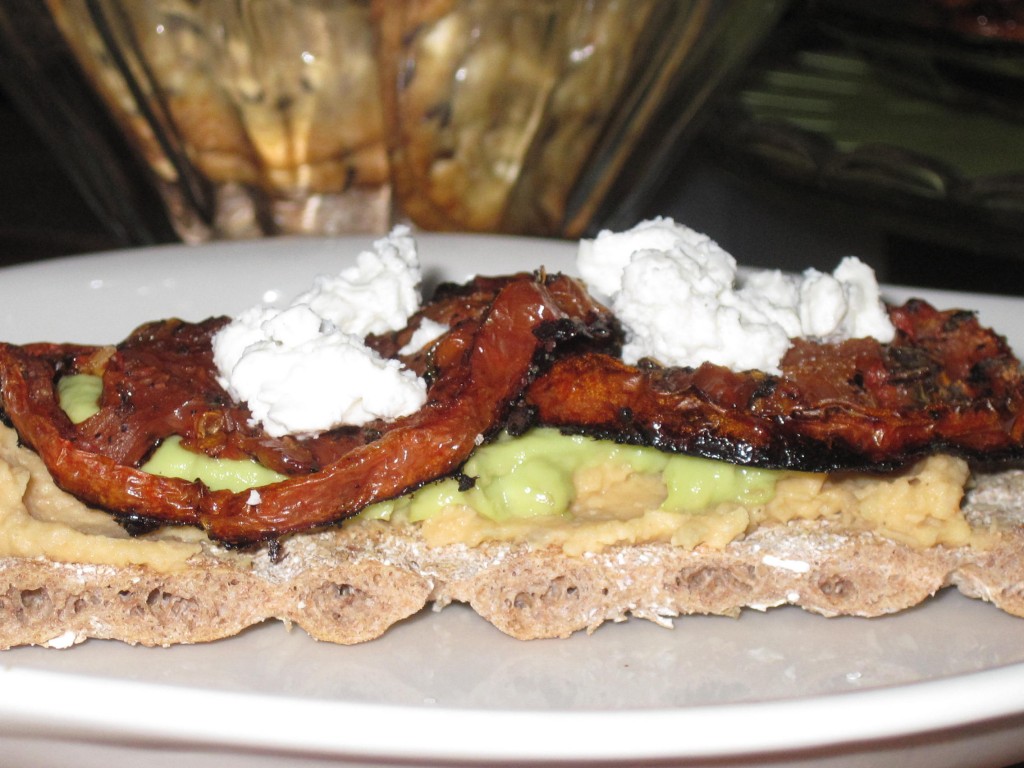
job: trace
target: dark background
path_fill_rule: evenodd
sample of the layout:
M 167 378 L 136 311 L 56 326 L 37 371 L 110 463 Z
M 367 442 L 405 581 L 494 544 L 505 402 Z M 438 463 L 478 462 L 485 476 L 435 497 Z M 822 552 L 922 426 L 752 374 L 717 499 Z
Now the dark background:
M 621 229 L 649 216 L 668 215 L 713 237 L 744 265 L 796 269 L 812 266 L 829 270 L 845 255 L 855 254 L 872 264 L 884 282 L 1024 296 L 1024 149 L 1007 147 L 1007 177 L 1013 181 L 1017 205 L 999 227 L 943 199 L 901 207 L 905 200 L 887 198 L 870 185 L 852 191 L 821 180 L 794 179 L 788 168 L 757 161 L 744 142 L 744 130 L 763 128 L 736 111 L 744 89 L 763 87 L 757 77 L 795 66 L 796 56 L 805 51 L 861 55 L 858 22 L 836 16 L 836 1 L 811 0 L 796 4 L 749 67 L 720 98 L 703 131 L 663 167 L 651 194 L 636 202 L 612 224 Z M 48 146 L 0 85 L 0 265 L 123 247 L 132 239 L 105 226 L 88 200 L 89 190 L 78 188 Z M 130 194 L 132 204 L 144 212 L 149 242 L 174 241 L 155 195 L 139 193 L 147 186 L 141 172 Z M 1009 143 L 1024 148 L 1024 114 L 1012 105 L 1024 104 L 1024 80 L 995 83 L 1004 91 L 992 93 L 1019 119 L 1021 141 Z M 936 125 L 955 132 L 955 120 L 969 118 L 975 105 L 970 103 L 935 104 Z M 937 37 L 928 73 L 950 63 L 948 39 Z M 1024 59 L 1024 46 L 994 48 L 994 57 L 1010 62 Z M 969 95 L 992 92 L 991 82 L 953 83 Z M 889 26 L 873 25 L 867 34 L 872 43 L 894 34 Z M 105 133 L 113 154 L 128 155 L 114 131 Z M 962 146 L 977 151 L 986 137 L 964 134 Z M 883 59 L 870 62 L 878 67 L 907 68 L 907 62 Z M 912 155 L 920 136 L 907 138 Z M 819 137 L 810 137 L 809 146 L 816 151 Z M 885 55 L 900 57 L 898 45 Z
M 984 230 L 971 242 L 953 242 L 941 232 L 945 217 L 941 209 L 932 214 L 939 233 L 928 236 L 927 216 L 915 215 L 914 226 L 902 226 L 888 215 L 884 204 L 795 183 L 729 152 L 710 127 L 675 159 L 655 193 L 636 209 L 639 216 L 668 215 L 715 238 L 744 265 L 796 269 L 812 266 L 830 270 L 843 255 L 855 254 L 872 264 L 885 282 L 1017 295 L 1024 296 L 1024 240 L 1017 245 L 1012 234 L 989 238 Z M 26 119 L 0 89 L 0 266 L 124 247 L 124 239 L 106 227 Z M 169 229 L 156 227 L 157 241 L 172 241 Z M 155 198 L 146 200 L 154 219 L 160 219 Z
M 980 247 L 971 250 L 904 236 L 875 221 L 865 207 L 788 185 L 769 174 L 734 169 L 718 148 L 699 136 L 676 164 L 662 188 L 645 205 L 641 215 L 669 215 L 715 238 L 744 265 L 801 269 L 809 265 L 830 270 L 843 255 L 856 254 L 875 266 L 882 280 L 894 283 L 1024 295 L 1024 243 L 1020 259 Z M 122 241 L 107 231 L 35 132 L 0 90 L 0 265 L 124 247 Z
M 118 240 L 104 229 L 45 146 L 22 116 L 0 90 L 0 213 L 0 263 L 5 264 L 54 256 L 106 249 L 119 246 Z

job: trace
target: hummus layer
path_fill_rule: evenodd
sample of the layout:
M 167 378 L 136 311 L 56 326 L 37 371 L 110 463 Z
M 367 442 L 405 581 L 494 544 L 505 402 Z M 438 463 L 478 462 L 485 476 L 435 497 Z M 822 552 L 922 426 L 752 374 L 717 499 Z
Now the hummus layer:
M 890 477 L 838 476 L 787 473 L 778 479 L 773 497 L 767 502 L 752 504 L 723 502 L 695 511 L 667 511 L 661 506 L 667 491 L 657 477 L 633 474 L 619 466 L 607 465 L 579 473 L 576 484 L 578 492 L 571 516 L 520 518 L 497 521 L 483 517 L 465 505 L 451 504 L 421 522 L 424 537 L 430 545 L 461 543 L 471 546 L 487 540 L 524 540 L 542 546 L 558 546 L 572 556 L 613 546 L 660 541 L 690 549 L 700 546 L 720 549 L 760 525 L 783 524 L 795 519 L 827 521 L 848 531 L 871 531 L 917 549 L 940 545 L 956 547 L 975 543 L 975 534 L 960 509 L 969 472 L 965 461 L 947 456 L 934 456 L 923 460 L 904 473 Z
M 143 537 L 132 537 L 107 513 L 90 508 L 57 487 L 43 463 L 33 451 L 19 445 L 16 431 L 0 425 L 0 557 L 46 558 L 58 562 L 119 565 L 144 564 L 162 571 L 171 571 L 183 568 L 189 559 L 202 553 L 205 536 L 200 530 L 188 528 L 166 528 Z
M 697 489 L 711 500 L 700 507 L 679 498 L 679 478 L 647 459 L 621 459 L 593 440 L 585 449 L 602 460 L 564 466 L 569 486 L 558 492 L 565 497 L 566 510 L 547 514 L 531 505 L 528 514 L 485 516 L 441 481 L 399 500 L 371 507 L 360 517 L 418 524 L 428 545 L 465 544 L 471 546 L 487 540 L 524 541 L 535 545 L 560 547 L 570 556 L 614 546 L 660 541 L 691 549 L 698 547 L 722 548 L 760 525 L 781 525 L 796 519 L 822 519 L 849 531 L 870 531 L 918 549 L 940 545 L 954 547 L 980 543 L 984 534 L 972 530 L 960 508 L 969 470 L 964 461 L 948 456 L 931 456 L 899 474 L 883 476 L 817 474 L 784 472 L 727 482 L 725 492 L 709 492 L 705 486 Z M 36 454 L 18 444 L 16 432 L 0 425 L 0 557 L 44 557 L 54 561 L 121 565 L 143 564 L 165 572 L 180 569 L 212 544 L 199 529 L 168 527 L 140 537 L 131 537 L 109 514 L 92 509 L 57 488 Z M 565 454 L 579 438 L 556 437 L 547 449 Z M 218 556 L 243 557 L 221 551 Z M 564 478 L 548 478 L 564 485 Z

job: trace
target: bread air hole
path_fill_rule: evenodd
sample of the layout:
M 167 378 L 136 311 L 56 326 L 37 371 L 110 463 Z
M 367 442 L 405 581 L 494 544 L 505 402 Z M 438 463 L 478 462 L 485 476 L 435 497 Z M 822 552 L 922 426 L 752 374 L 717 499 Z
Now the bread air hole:
M 852 583 L 847 579 L 837 574 L 832 575 L 822 579 L 818 583 L 818 588 L 825 596 L 840 598 L 853 598 L 856 590 Z
M 331 615 L 339 619 L 354 605 L 364 601 L 366 597 L 366 593 L 354 585 L 347 583 L 326 582 L 320 587 L 310 593 L 309 602 L 323 612 Z
M 196 603 L 194 599 L 183 597 L 163 590 L 159 588 L 153 588 L 146 597 L 146 605 L 151 613 L 163 617 L 179 618 L 195 611 Z
M 753 573 L 749 566 L 746 570 L 746 579 L 742 579 L 736 569 L 712 567 L 708 566 L 695 569 L 685 568 L 676 575 L 673 582 L 674 590 L 692 594 L 702 595 L 709 598 L 732 594 L 741 595 L 748 591 L 753 580 Z
M 46 587 L 19 590 L 11 589 L 5 594 L 0 594 L 0 614 L 16 617 L 18 621 L 28 622 L 49 620 L 56 615 L 67 616 L 75 616 L 87 610 L 89 606 L 88 601 L 82 596 L 58 592 L 56 596 Z
M 565 577 L 557 577 L 552 580 L 544 593 L 540 594 L 534 592 L 524 591 L 517 593 L 512 601 L 512 606 L 517 610 L 528 610 L 533 608 L 536 601 L 545 602 L 557 602 L 567 599 L 579 599 L 580 588 Z
M 15 609 L 20 606 L 19 612 L 30 618 L 42 618 L 50 615 L 53 610 L 52 600 L 48 590 L 44 588 L 22 590 L 16 594 Z

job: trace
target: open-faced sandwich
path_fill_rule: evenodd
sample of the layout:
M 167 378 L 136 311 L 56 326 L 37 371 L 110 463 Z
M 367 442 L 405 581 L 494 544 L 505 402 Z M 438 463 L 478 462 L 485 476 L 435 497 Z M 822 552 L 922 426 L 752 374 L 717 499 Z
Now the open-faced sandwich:
M 544 270 L 442 284 L 423 302 L 415 241 L 399 227 L 337 275 L 319 277 L 310 289 L 284 306 L 257 306 L 232 318 L 151 321 L 111 347 L 68 343 L 0 344 L 0 647 L 39 643 L 59 648 L 96 637 L 159 645 L 220 639 L 271 617 L 299 625 L 315 638 L 347 644 L 369 640 L 425 607 L 465 601 L 495 626 L 517 638 L 561 637 L 633 616 L 669 625 L 676 616 L 793 604 L 824 615 L 876 616 L 913 606 L 947 585 L 1024 616 L 1024 475 L 1013 466 L 1024 454 L 1024 377 L 1006 341 L 963 309 L 939 310 L 917 299 L 898 306 L 884 303 L 871 269 L 855 258 L 844 259 L 832 274 L 737 273 L 735 261 L 711 240 L 665 218 L 580 243 L 576 277 Z

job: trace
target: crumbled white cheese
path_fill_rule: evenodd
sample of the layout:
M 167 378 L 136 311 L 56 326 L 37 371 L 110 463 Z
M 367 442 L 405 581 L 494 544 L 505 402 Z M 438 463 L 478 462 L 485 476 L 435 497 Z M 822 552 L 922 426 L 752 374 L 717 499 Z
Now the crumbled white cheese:
M 611 298 L 621 290 L 623 274 L 636 252 L 668 253 L 679 251 L 688 253 L 692 279 L 704 290 L 712 290 L 717 286 L 729 283 L 735 275 L 736 265 L 734 259 L 707 236 L 689 228 L 676 224 L 673 220 L 659 217 L 639 223 L 631 229 L 623 232 L 601 231 L 594 240 L 582 240 L 579 245 L 578 271 L 592 292 L 604 298 Z
M 226 342 L 214 351 L 219 369 L 231 371 L 225 385 L 232 397 L 248 405 L 254 420 L 262 424 L 269 435 L 315 434 L 339 425 L 361 425 L 378 418 L 391 419 L 417 410 L 426 400 L 426 383 L 395 360 L 384 359 L 365 346 L 361 338 L 322 324 L 322 319 L 307 306 L 297 305 L 285 309 L 255 308 L 240 315 L 225 334 Z M 234 335 L 244 337 L 248 342 L 236 359 L 229 359 L 225 352 L 239 350 Z
M 413 333 L 408 343 L 399 350 L 399 354 L 408 355 L 419 351 L 439 338 L 449 330 L 449 326 L 443 324 L 427 318 L 423 318 L 419 326 Z
M 886 343 L 895 333 L 882 303 L 873 271 L 854 256 L 845 258 L 831 275 L 811 269 L 797 277 L 777 271 L 754 272 L 740 284 L 735 259 L 708 237 L 665 218 L 657 218 L 625 232 L 602 231 L 594 240 L 581 242 L 577 268 L 591 289 L 609 302 L 628 333 L 622 356 L 629 364 L 650 357 L 666 365 L 697 366 L 706 361 L 740 371 L 754 368 L 778 374 L 779 364 L 794 338 L 802 337 L 831 342 L 870 335 Z
M 845 338 L 860 338 L 871 337 L 883 342 L 892 341 L 895 336 L 895 329 L 881 300 L 879 288 L 875 274 L 871 268 L 856 257 L 845 257 L 833 272 L 833 276 L 843 287 L 847 310 L 840 334 Z
M 409 317 L 420 308 L 421 298 L 420 287 L 422 276 L 415 242 L 407 226 L 398 226 L 387 237 L 374 242 L 372 251 L 364 251 L 357 256 L 356 264 L 337 275 L 321 275 L 316 278 L 311 289 L 297 297 L 293 303 L 308 305 L 313 311 L 336 327 L 361 338 L 368 334 L 399 330 L 405 326 Z
M 318 277 L 315 287 L 282 309 L 259 305 L 243 312 L 213 337 L 214 360 L 222 383 L 233 398 L 248 405 L 255 423 L 262 423 L 270 436 L 317 434 L 341 425 L 360 425 L 376 419 L 393 419 L 416 411 L 426 402 L 426 383 L 395 360 L 384 359 L 362 342 L 366 334 L 401 329 L 420 305 L 420 270 L 414 244 L 406 228 L 397 228 L 389 237 L 374 243 L 374 252 L 361 253 L 357 265 L 334 278 Z

